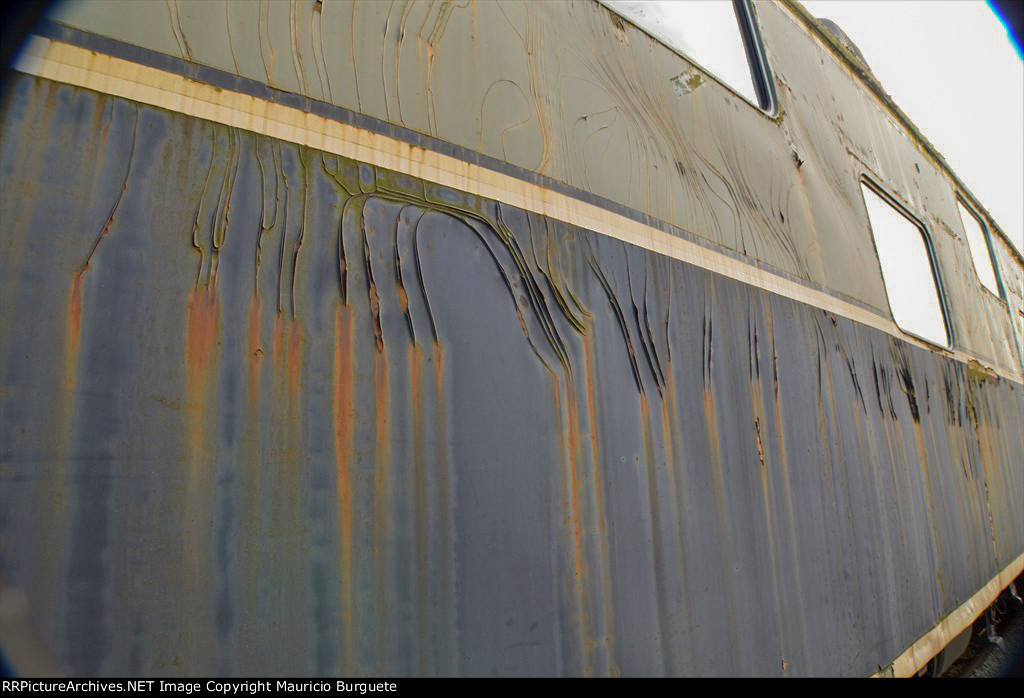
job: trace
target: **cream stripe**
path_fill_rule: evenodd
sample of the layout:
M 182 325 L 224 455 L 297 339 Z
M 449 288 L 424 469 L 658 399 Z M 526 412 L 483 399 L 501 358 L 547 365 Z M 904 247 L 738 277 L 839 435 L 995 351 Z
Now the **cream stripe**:
M 577 199 L 474 164 L 417 147 L 392 138 L 269 101 L 199 83 L 171 73 L 82 49 L 65 43 L 33 36 L 17 60 L 14 68 L 22 72 L 265 135 L 361 161 L 497 201 L 600 233 L 800 302 L 823 309 L 924 348 L 934 347 L 902 332 L 890 319 L 779 275 Z M 996 373 L 1017 382 L 1024 382 L 1024 374 L 979 362 Z M 974 358 L 961 351 L 952 351 L 954 359 L 966 363 Z
M 913 676 L 948 644 L 969 626 L 1024 569 L 1024 553 L 1013 561 L 966 602 L 943 618 L 939 623 L 912 645 L 885 670 L 874 675 L 876 677 L 886 676 L 905 677 Z

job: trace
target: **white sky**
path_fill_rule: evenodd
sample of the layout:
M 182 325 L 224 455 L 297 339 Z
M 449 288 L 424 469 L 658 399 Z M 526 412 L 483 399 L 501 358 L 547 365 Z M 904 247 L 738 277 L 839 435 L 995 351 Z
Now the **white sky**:
M 947 160 L 957 174 L 1020 250 L 1024 250 L 1024 65 L 1018 57 L 1001 23 L 983 1 L 914 1 L 809 0 L 802 3 L 815 16 L 834 20 L 854 42 L 887 92 Z

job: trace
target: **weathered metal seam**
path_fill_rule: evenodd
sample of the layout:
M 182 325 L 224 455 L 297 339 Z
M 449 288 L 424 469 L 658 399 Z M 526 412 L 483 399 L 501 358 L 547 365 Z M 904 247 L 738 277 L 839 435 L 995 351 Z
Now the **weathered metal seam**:
M 14 64 L 20 72 L 123 98 L 332 153 L 488 198 L 602 234 L 832 313 L 879 330 L 905 342 L 935 352 L 935 347 L 902 332 L 891 319 L 812 287 L 584 201 L 493 170 L 292 107 L 197 82 L 172 73 L 35 36 Z M 960 349 L 940 352 L 962 363 L 977 362 L 1004 378 L 1024 385 L 1024 375 L 1017 371 L 993 366 Z
M 875 673 L 872 677 L 909 677 L 914 675 L 975 620 L 1024 569 L 1024 552 L 1002 570 L 969 599 L 948 614 L 931 629 L 909 647 L 887 667 Z

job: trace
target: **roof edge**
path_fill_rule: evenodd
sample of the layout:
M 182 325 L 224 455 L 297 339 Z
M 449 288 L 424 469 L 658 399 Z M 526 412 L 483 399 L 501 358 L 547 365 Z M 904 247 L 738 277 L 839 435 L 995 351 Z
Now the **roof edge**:
M 990 231 L 995 233 L 1006 245 L 1019 264 L 1024 265 L 1024 254 L 995 221 L 993 217 L 959 177 L 939 151 L 923 134 L 906 113 L 902 111 L 871 71 L 815 17 L 797 0 L 777 0 L 779 4 L 787 9 L 798 19 L 856 75 L 875 95 L 879 100 L 912 136 L 933 160 L 953 181 L 959 190 L 975 207 L 977 211 L 983 215 Z

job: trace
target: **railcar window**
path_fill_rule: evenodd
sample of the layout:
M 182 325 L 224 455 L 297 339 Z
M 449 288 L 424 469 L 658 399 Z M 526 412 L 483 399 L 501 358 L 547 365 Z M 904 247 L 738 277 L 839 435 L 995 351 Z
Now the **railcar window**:
M 943 346 L 949 346 L 949 338 L 936 283 L 936 276 L 924 229 L 919 223 L 900 211 L 866 185 L 862 185 L 863 194 L 893 318 L 899 327 L 909 333 Z
M 771 110 L 771 101 L 763 54 L 760 49 L 752 13 L 746 1 L 724 2 L 720 0 L 688 0 L 684 2 L 669 0 L 600 0 L 608 7 L 672 48 L 681 52 L 754 104 L 766 110 Z
M 975 269 L 982 284 L 997 296 L 1001 296 L 992 257 L 989 239 L 979 219 L 958 200 L 957 204 L 962 222 L 966 232 L 969 246 Z

